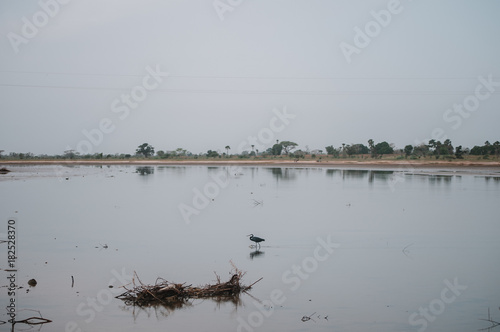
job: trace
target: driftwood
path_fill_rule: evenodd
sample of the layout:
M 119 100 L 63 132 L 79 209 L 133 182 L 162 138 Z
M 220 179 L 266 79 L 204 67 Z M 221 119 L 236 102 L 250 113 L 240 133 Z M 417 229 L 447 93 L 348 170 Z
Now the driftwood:
M 11 331 L 14 331 L 14 328 L 15 324 L 26 324 L 32 326 L 37 325 L 41 325 L 49 323 L 53 321 L 46 318 L 43 318 L 40 312 L 41 311 L 28 309 L 22 309 L 24 310 L 33 311 L 38 313 L 40 317 L 33 316 L 22 320 L 17 320 L 13 322 L 11 321 L 5 322 L 7 321 L 0 321 L 0 325 L 6 324 L 9 323 L 13 326 L 12 327 Z
M 16 321 L 15 323 L 22 323 L 30 325 L 40 325 L 53 322 L 51 320 L 41 317 L 30 317 L 23 320 Z
M 170 282 L 162 278 L 157 278 L 155 285 L 144 285 L 134 271 L 133 288 L 129 289 L 125 286 L 122 287 L 127 291 L 115 297 L 124 301 L 126 305 L 133 305 L 141 307 L 156 306 L 158 304 L 173 308 L 177 308 L 181 307 L 191 299 L 205 299 L 210 298 L 214 299 L 218 302 L 237 300 L 240 293 L 250 290 L 252 286 L 262 279 L 261 278 L 249 286 L 245 286 L 241 284 L 241 280 L 245 273 L 241 272 L 235 266 L 229 281 L 222 282 L 216 273 L 216 284 L 209 284 L 199 287 L 195 287 L 191 285 Z M 137 279 L 138 285 L 136 284 Z

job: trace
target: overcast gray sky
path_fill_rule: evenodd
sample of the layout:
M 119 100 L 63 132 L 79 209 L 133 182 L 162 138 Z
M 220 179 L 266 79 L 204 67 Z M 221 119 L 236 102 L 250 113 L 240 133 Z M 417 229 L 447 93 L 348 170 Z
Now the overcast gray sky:
M 173 0 L 46 0 L 36 1 L 0 0 L 0 148 L 6 151 L 59 154 L 70 147 L 84 152 L 133 153 L 139 144 L 147 141 L 158 150 L 174 150 L 181 147 L 195 153 L 219 150 L 230 144 L 233 152 L 253 135 L 264 148 L 270 138 L 297 142 L 300 148 L 321 149 L 328 145 L 387 141 L 399 147 L 434 138 L 450 138 L 454 145 L 472 146 L 499 139 L 500 109 L 500 0 L 448 0 Z M 277 117 L 276 112 L 287 114 L 284 122 Z

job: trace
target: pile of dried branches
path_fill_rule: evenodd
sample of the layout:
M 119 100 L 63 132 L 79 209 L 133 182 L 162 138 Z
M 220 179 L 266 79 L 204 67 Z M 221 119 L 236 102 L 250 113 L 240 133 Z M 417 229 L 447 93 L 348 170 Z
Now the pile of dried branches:
M 235 266 L 231 277 L 227 282 L 221 282 L 220 277 L 216 274 L 216 283 L 194 288 L 192 285 L 181 284 L 170 282 L 162 278 L 157 278 L 154 285 L 144 285 L 134 271 L 135 276 L 132 282 L 133 288 L 129 289 L 125 286 L 126 291 L 115 297 L 124 301 L 126 305 L 136 305 L 142 307 L 151 306 L 159 304 L 170 306 L 186 303 L 190 299 L 197 299 L 214 298 L 220 300 L 231 300 L 239 296 L 240 293 L 250 290 L 252 286 L 262 279 L 261 278 L 249 286 L 245 286 L 241 284 L 241 280 L 245 273 L 241 272 Z M 140 285 L 136 285 L 136 279 L 139 284 Z
M 6 169 L 8 168 L 3 167 L 1 168 L 0 169 L 0 174 L 6 174 L 10 172 L 10 170 Z

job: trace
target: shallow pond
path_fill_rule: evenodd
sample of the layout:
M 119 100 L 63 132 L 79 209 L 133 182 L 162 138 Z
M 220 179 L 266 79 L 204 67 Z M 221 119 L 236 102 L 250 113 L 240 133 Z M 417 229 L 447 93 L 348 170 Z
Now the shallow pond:
M 500 221 L 498 210 L 500 199 L 500 179 L 497 174 L 451 170 L 410 170 L 399 172 L 388 170 L 311 168 L 170 166 L 47 166 L 33 167 L 11 166 L 12 172 L 0 178 L 0 240 L 7 240 L 8 220 L 16 220 L 16 283 L 23 288 L 16 291 L 17 320 L 38 315 L 37 310 L 52 323 L 35 326 L 17 323 L 14 330 L 67 331 L 361 331 L 474 331 L 489 327 L 488 309 L 492 320 L 500 321 Z M 153 284 L 158 276 L 177 283 L 202 285 L 216 281 L 215 271 L 224 282 L 231 277 L 232 263 L 246 273 L 243 282 L 248 285 L 263 277 L 248 294 L 243 293 L 236 301 L 194 300 L 182 307 L 159 306 L 146 309 L 128 306 L 113 297 L 124 291 L 119 287 L 132 281 L 134 270 L 144 284 Z M 2 286 L 8 286 L 7 245 L 0 243 Z M 260 248 L 251 247 L 250 232 L 265 239 Z M 11 298 L 3 287 L 0 308 L 7 307 Z M 8 321 L 7 311 L 2 309 L 0 321 Z M 1 324 L 0 331 L 11 331 L 10 324 Z M 27 281 L 33 278 L 39 283 L 34 287 L 28 286 Z

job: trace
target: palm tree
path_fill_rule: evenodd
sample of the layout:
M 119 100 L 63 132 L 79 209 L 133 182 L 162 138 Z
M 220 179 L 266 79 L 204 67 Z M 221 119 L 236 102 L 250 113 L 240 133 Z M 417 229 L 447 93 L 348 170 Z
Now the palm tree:
M 369 139 L 368 141 L 371 157 L 374 158 L 376 157 L 376 151 L 373 139 Z
M 231 149 L 229 145 L 228 144 L 225 148 L 227 152 L 226 153 L 226 157 L 229 158 L 229 150 Z

